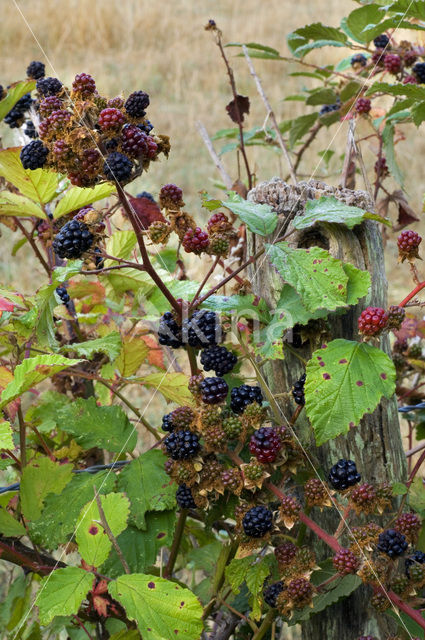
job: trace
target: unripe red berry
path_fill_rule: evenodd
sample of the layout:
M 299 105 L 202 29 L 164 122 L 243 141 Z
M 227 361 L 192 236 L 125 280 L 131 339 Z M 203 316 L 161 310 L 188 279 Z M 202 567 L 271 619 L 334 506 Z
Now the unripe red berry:
M 279 566 L 279 567 L 283 567 L 289 565 L 295 557 L 297 553 L 297 546 L 291 542 L 284 542 L 275 548 L 274 553 Z
M 375 307 L 367 307 L 361 314 L 358 319 L 358 324 L 359 332 L 368 336 L 374 336 L 379 334 L 386 328 L 388 321 L 388 314 L 383 308 Z
M 182 244 L 184 248 L 187 253 L 194 253 L 197 255 L 199 255 L 207 249 L 209 244 L 209 237 L 207 232 L 202 230 L 199 226 L 194 229 L 188 229 L 183 238 Z
M 410 260 L 420 257 L 418 255 L 418 249 L 420 244 L 422 240 L 421 236 L 416 232 L 412 230 L 405 230 L 398 236 L 397 243 L 399 251 L 399 256 L 402 262 L 406 258 Z
M 300 608 L 308 605 L 311 601 L 313 593 L 313 587 L 311 583 L 304 578 L 296 578 L 289 583 L 287 590 L 289 598 L 294 602 L 296 608 Z
M 396 305 L 391 305 L 388 310 L 388 328 L 400 329 L 400 328 L 405 317 L 405 309 Z
M 360 98 L 356 101 L 355 108 L 358 114 L 366 114 L 370 112 L 371 108 L 371 100 L 367 98 Z
M 395 75 L 401 70 L 402 62 L 400 56 L 392 53 L 388 53 L 385 57 L 384 62 L 385 69 L 391 74 Z
M 111 130 L 116 129 L 123 125 L 125 121 L 125 117 L 123 113 L 119 110 L 113 107 L 109 107 L 102 110 L 99 115 L 98 121 L 99 125 L 103 131 Z
M 163 208 L 180 208 L 184 206 L 182 189 L 174 184 L 170 183 L 163 186 L 160 191 L 159 198 L 160 206 Z
M 274 462 L 282 446 L 281 441 L 274 429 L 271 427 L 262 427 L 255 431 L 251 438 L 249 447 L 251 454 L 255 455 L 258 461 L 264 463 L 270 463 Z
M 417 514 L 413 513 L 402 513 L 397 519 L 394 524 L 394 529 L 395 529 L 404 535 L 409 542 L 416 542 L 422 525 L 422 520 Z
M 355 556 L 353 552 L 348 549 L 340 549 L 336 554 L 333 559 L 333 563 L 334 567 L 338 572 L 342 576 L 356 573 L 360 565 L 359 559 Z
M 94 94 L 96 90 L 96 86 L 95 81 L 91 75 L 85 73 L 81 73 L 76 75 L 74 80 L 72 86 L 73 91 L 80 93 L 83 98 L 87 98 Z

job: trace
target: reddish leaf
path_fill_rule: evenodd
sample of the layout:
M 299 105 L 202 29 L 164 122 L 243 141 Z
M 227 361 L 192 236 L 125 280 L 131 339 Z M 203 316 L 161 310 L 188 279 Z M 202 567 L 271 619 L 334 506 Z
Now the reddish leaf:
M 158 221 L 165 222 L 165 219 L 162 214 L 158 205 L 147 198 L 134 198 L 129 195 L 129 200 L 132 207 L 136 213 L 138 219 L 143 229 L 147 229 L 152 222 Z
M 0 297 L 0 311 L 5 311 L 12 312 L 14 309 L 14 305 L 9 301 L 6 298 Z
M 165 370 L 164 359 L 163 352 L 156 341 L 153 337 L 148 335 L 143 335 L 142 339 L 146 344 L 149 348 L 148 363 L 161 369 Z
M 104 617 L 108 617 L 108 604 L 109 604 L 108 600 L 101 596 L 95 595 L 93 595 L 92 602 L 93 602 L 93 606 L 96 611 L 100 616 Z
M 232 121 L 238 124 L 243 123 L 245 114 L 249 114 L 250 104 L 248 96 L 237 95 L 236 99 L 232 100 L 226 107 L 227 112 Z
M 105 287 L 99 282 L 95 282 L 86 280 L 78 281 L 78 282 L 71 280 L 68 288 L 68 292 L 71 298 L 81 299 L 90 296 L 92 305 L 100 304 L 105 299 Z

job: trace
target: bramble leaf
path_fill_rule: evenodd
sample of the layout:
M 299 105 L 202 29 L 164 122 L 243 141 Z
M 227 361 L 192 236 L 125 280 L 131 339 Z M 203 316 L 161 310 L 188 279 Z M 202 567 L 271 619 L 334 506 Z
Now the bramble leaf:
M 395 369 L 391 359 L 381 350 L 368 344 L 341 339 L 336 339 L 314 352 L 306 368 L 307 377 L 305 385 L 306 412 L 315 434 L 317 444 L 320 445 L 348 431 L 350 427 L 357 425 L 364 414 L 373 412 L 383 396 L 390 399 L 395 389 Z
M 48 457 L 40 457 L 30 462 L 23 470 L 20 488 L 20 496 L 22 512 L 25 517 L 29 520 L 35 520 L 39 518 L 41 514 L 44 500 L 48 494 L 52 493 L 59 494 L 71 480 L 72 474 L 72 464 L 61 464 L 54 462 Z
M 0 121 L 4 119 L 4 118 L 14 106 L 25 94 L 29 93 L 35 89 L 36 85 L 35 80 L 26 80 L 12 84 L 7 90 L 7 94 L 0 102 Z
M 183 373 L 175 372 L 167 373 L 162 372 L 151 374 L 141 379 L 141 382 L 147 386 L 151 386 L 158 390 L 166 398 L 182 406 L 185 405 L 193 405 L 194 402 L 192 394 L 188 391 L 188 377 Z
M 252 232 L 262 236 L 270 235 L 275 230 L 278 220 L 277 214 L 268 204 L 258 204 L 241 198 L 238 194 L 233 193 L 228 200 L 222 202 L 223 206 L 230 210 L 242 220 Z
M 58 187 L 59 176 L 56 172 L 44 169 L 40 169 L 32 170 L 23 168 L 20 158 L 21 147 L 0 150 L 0 175 L 15 186 L 23 195 L 41 204 L 45 204 L 51 201 L 56 195 Z
M 75 353 L 79 356 L 89 358 L 97 353 L 104 353 L 109 357 L 111 361 L 118 357 L 121 350 L 121 337 L 119 332 L 114 331 L 102 337 L 87 341 L 62 346 L 61 351 L 71 351 Z
M 0 423 L 0 449 L 13 449 L 14 447 L 12 436 L 12 429 L 10 424 L 8 421 L 2 420 Z
M 375 220 L 391 226 L 391 222 L 376 214 L 370 213 L 358 207 L 353 206 L 349 206 L 332 196 L 328 197 L 323 196 L 317 200 L 308 200 L 306 204 L 304 215 L 297 217 L 292 225 L 297 229 L 304 229 L 314 225 L 318 222 L 322 222 L 343 224 L 350 229 L 359 224 L 365 219 Z
M 35 202 L 28 198 L 19 194 L 7 191 L 0 191 L 0 216 L 15 216 L 19 217 L 26 216 L 34 216 L 41 219 L 46 220 L 46 216 L 42 209 Z
M 10 513 L 3 507 L 0 507 L 0 534 L 7 537 L 14 537 L 23 536 L 27 534 L 25 527 Z
M 69 213 L 77 210 L 104 198 L 108 197 L 115 192 L 115 187 L 113 184 L 104 182 L 91 188 L 85 188 L 74 186 L 69 189 L 57 204 L 53 213 L 54 218 L 57 219 Z
M 116 360 L 115 365 L 119 370 L 123 377 L 128 377 L 136 373 L 136 372 L 142 363 L 147 357 L 150 350 L 148 345 L 141 336 L 125 336 L 121 346 L 120 352 Z
M 39 609 L 40 623 L 47 625 L 57 615 L 63 616 L 77 613 L 82 601 L 93 586 L 94 576 L 81 568 L 69 566 L 69 567 L 57 569 L 47 576 L 41 581 L 40 589 L 35 602 Z

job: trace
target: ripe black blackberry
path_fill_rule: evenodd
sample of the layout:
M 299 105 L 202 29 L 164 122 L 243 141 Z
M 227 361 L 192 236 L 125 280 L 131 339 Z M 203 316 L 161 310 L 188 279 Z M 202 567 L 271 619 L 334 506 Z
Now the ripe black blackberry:
M 282 447 L 282 443 L 275 430 L 271 427 L 262 427 L 257 429 L 251 437 L 249 447 L 251 454 L 255 455 L 258 461 L 262 463 L 271 463 L 275 461 L 279 452 Z
M 20 154 L 20 158 L 24 169 L 29 169 L 34 170 L 43 167 L 46 161 L 48 154 L 48 150 L 43 144 L 40 140 L 33 140 L 28 144 L 23 147 Z
M 176 494 L 176 500 L 179 507 L 183 509 L 187 509 L 196 508 L 196 504 L 193 497 L 191 490 L 186 484 L 181 484 L 178 488 Z
M 57 78 L 49 77 L 45 77 L 37 80 L 36 87 L 39 94 L 44 97 L 57 95 L 61 90 L 63 86 L 61 82 Z
M 357 471 L 356 465 L 354 461 L 345 459 L 340 459 L 330 470 L 328 477 L 329 482 L 333 488 L 339 491 L 342 491 L 360 482 L 361 478 L 360 474 Z
M 223 346 L 215 345 L 201 351 L 201 363 L 205 371 L 214 370 L 216 376 L 222 376 L 230 372 L 237 362 L 237 356 L 232 352 Z
M 268 586 L 263 590 L 263 594 L 264 600 L 270 607 L 275 608 L 277 604 L 277 599 L 280 594 L 284 589 L 284 585 L 283 581 L 278 581 Z
M 78 92 L 82 98 L 88 98 L 96 92 L 96 86 L 94 78 L 89 74 L 85 73 L 81 73 L 76 75 L 72 85 L 73 92 Z
M 85 223 L 74 219 L 64 225 L 54 239 L 53 244 L 53 249 L 60 259 L 66 258 L 70 259 L 74 258 L 78 258 L 91 247 L 93 241 L 93 237 Z
M 131 94 L 128 98 L 125 103 L 125 109 L 130 116 L 134 118 L 142 118 L 145 114 L 145 110 L 149 105 L 150 102 L 148 94 L 142 91 L 136 91 Z
M 140 130 L 148 135 L 149 135 L 152 130 L 154 129 L 154 125 L 148 120 L 144 121 L 146 122 L 137 125 Z
M 160 319 L 158 331 L 158 340 L 161 345 L 165 345 L 175 349 L 179 348 L 183 345 L 182 338 L 182 329 L 177 323 L 172 312 L 168 311 Z
M 413 73 L 417 79 L 419 83 L 425 83 L 425 62 L 419 62 L 414 65 L 412 69 Z
M 34 139 L 38 138 L 38 133 L 32 120 L 27 120 L 25 124 L 24 133 L 24 134 L 30 138 Z
M 406 550 L 408 546 L 405 536 L 394 529 L 388 529 L 379 535 L 377 547 L 378 550 L 392 558 L 402 555 Z
M 29 110 L 31 106 L 32 106 L 34 101 L 32 98 L 30 93 L 26 93 L 22 98 L 20 98 L 14 106 L 15 109 L 19 110 L 24 113 L 25 111 Z
M 154 198 L 151 193 L 147 192 L 148 191 L 144 191 L 139 193 L 136 195 L 136 198 L 145 198 L 149 200 L 154 203 L 156 202 Z
M 256 402 L 261 405 L 263 400 L 263 396 L 260 388 L 255 386 L 251 386 L 244 384 L 239 387 L 234 387 L 231 391 L 231 408 L 234 413 L 238 414 L 242 414 L 247 406 L 252 403 Z
M 360 53 L 361 54 L 356 54 L 352 56 L 351 61 L 351 66 L 355 67 L 359 66 L 360 67 L 365 67 L 367 63 L 367 59 L 365 55 Z
M 226 399 L 228 391 L 228 385 L 222 378 L 218 377 L 208 377 L 203 380 L 200 385 L 200 389 L 202 396 L 202 401 L 207 404 L 217 404 L 224 401 Z
M 378 36 L 372 41 L 377 49 L 383 49 L 388 45 L 390 41 L 388 36 L 386 34 L 382 34 Z
M 305 403 L 304 386 L 306 379 L 306 374 L 304 373 L 299 379 L 298 381 L 293 384 L 292 394 L 296 403 L 301 406 L 304 406 Z
M 4 119 L 5 124 L 6 124 L 11 128 L 19 128 L 23 124 L 24 118 L 24 113 L 18 109 L 12 108 L 7 114 Z
M 122 144 L 122 151 L 131 157 L 136 157 L 148 154 L 147 137 L 136 125 L 127 125 L 123 128 L 121 136 Z
M 43 62 L 37 61 L 32 61 L 28 66 L 26 72 L 28 77 L 37 80 L 43 78 L 45 75 L 45 66 Z
M 405 561 L 405 572 L 407 577 L 410 578 L 410 568 L 416 564 L 421 564 L 421 565 L 425 564 L 425 553 L 416 549 Z
M 162 430 L 172 432 L 175 428 L 185 429 L 189 428 L 193 421 L 195 417 L 194 411 L 188 406 L 181 406 L 176 409 L 170 413 L 163 416 L 162 421 Z
M 320 110 L 319 112 L 319 116 L 325 115 L 332 112 L 340 110 L 341 106 L 341 104 L 342 103 L 338 102 L 333 104 L 327 105 L 323 105 Z
M 244 533 L 248 536 L 254 538 L 261 538 L 272 529 L 273 523 L 273 516 L 271 511 L 266 506 L 259 505 L 248 510 L 244 516 L 242 522 Z
M 125 182 L 130 178 L 133 167 L 132 161 L 122 153 L 115 151 L 108 155 L 103 166 L 103 173 L 108 180 L 116 180 L 119 182 Z
M 221 342 L 223 338 L 223 333 L 218 315 L 214 311 L 199 310 L 194 312 L 190 318 L 183 323 L 183 341 L 193 347 L 200 348 L 215 345 Z
M 198 453 L 200 446 L 198 435 L 189 430 L 182 430 L 173 432 L 165 438 L 164 445 L 168 454 L 174 460 L 180 460 L 193 458 Z
M 174 430 L 174 426 L 172 422 L 171 412 L 170 414 L 167 414 L 162 417 L 162 423 L 161 427 L 164 431 L 168 432 L 172 432 Z
M 66 305 L 70 302 L 70 297 L 67 291 L 66 287 L 56 287 L 56 292 L 60 299 L 62 303 Z

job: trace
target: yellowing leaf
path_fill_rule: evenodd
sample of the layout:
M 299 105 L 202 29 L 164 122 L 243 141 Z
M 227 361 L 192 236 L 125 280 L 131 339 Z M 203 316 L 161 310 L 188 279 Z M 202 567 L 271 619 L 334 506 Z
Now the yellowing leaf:
M 26 216 L 34 216 L 46 220 L 46 215 L 38 205 L 30 199 L 15 193 L 7 191 L 2 191 L 0 194 L 0 215 L 5 216 L 15 216 L 19 217 Z
M 25 170 L 22 165 L 20 158 L 21 147 L 0 150 L 0 175 L 15 186 L 23 195 L 28 197 L 36 202 L 43 204 L 50 202 L 55 196 L 58 188 L 59 175 L 53 171 L 43 169 L 29 170 Z
M 193 397 L 188 388 L 188 377 L 183 373 L 174 372 L 165 374 L 160 372 L 148 375 L 141 381 L 147 386 L 152 386 L 162 393 L 164 397 L 182 406 L 185 405 L 193 405 L 194 403 Z
M 149 347 L 140 335 L 133 337 L 126 337 L 123 342 L 120 355 L 118 357 L 115 363 L 123 377 L 127 377 L 135 374 L 139 367 L 149 354 Z
M 12 429 L 8 421 L 0 421 L 0 449 L 13 449 L 14 447 L 12 436 Z
M 75 211 L 94 202 L 110 196 L 115 190 L 115 186 L 110 183 L 102 183 L 92 188 L 88 188 L 74 187 L 70 188 L 60 200 L 53 213 L 55 220 L 70 212 Z

